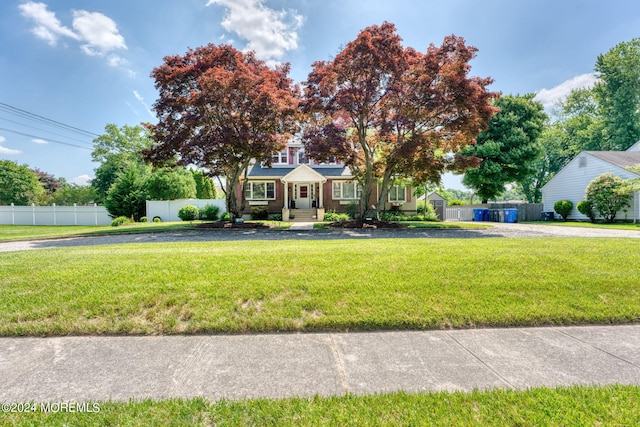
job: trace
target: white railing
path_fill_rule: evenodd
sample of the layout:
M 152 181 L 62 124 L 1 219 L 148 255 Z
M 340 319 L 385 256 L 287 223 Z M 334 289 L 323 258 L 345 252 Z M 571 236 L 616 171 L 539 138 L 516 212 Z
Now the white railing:
M 99 206 L 95 205 L 89 206 L 56 206 L 55 204 L 50 206 L 16 206 L 12 204 L 9 206 L 0 206 L 0 224 L 21 225 L 108 225 L 112 220 L 104 206 Z

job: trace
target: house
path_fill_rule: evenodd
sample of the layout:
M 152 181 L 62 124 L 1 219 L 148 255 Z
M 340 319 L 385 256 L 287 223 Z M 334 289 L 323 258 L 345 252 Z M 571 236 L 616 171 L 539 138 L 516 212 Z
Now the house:
M 553 177 L 542 189 L 543 212 L 553 212 L 555 202 L 562 200 L 571 200 L 575 206 L 568 218 L 576 220 L 589 220 L 576 209 L 577 204 L 585 198 L 585 189 L 591 181 L 600 175 L 607 172 L 624 179 L 631 179 L 640 178 L 640 172 L 627 169 L 640 163 L 640 140 L 626 151 L 585 151 L 580 153 Z M 633 196 L 631 204 L 626 213 L 622 212 L 617 213 L 616 219 L 640 220 L 640 192 L 636 192 Z
M 346 212 L 350 205 L 358 203 L 361 195 L 361 189 L 350 170 L 338 161 L 322 163 L 308 157 L 302 144 L 297 142 L 291 142 L 285 149 L 273 156 L 271 168 L 255 162 L 248 173 L 245 195 L 248 207 L 245 214 L 249 214 L 252 207 L 265 206 L 270 214 L 281 214 L 284 221 L 293 216 L 298 219 L 315 220 L 322 220 L 325 211 Z M 416 201 L 412 194 L 412 188 L 403 186 L 393 186 L 390 190 L 384 210 L 397 210 L 409 214 L 416 214 Z M 375 204 L 380 188 L 372 196 L 371 205 Z

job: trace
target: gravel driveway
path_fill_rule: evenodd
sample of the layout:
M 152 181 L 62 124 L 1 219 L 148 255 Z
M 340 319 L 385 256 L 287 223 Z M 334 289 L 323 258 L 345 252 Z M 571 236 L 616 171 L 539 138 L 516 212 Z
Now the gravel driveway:
M 495 223 L 492 228 L 482 229 L 393 229 L 359 230 L 347 229 L 325 230 L 230 230 L 211 229 L 189 230 L 177 232 L 167 232 L 135 234 L 113 234 L 115 235 L 6 242 L 0 242 L 0 252 L 41 249 L 46 248 L 134 243 L 178 242 L 232 241 L 255 240 L 322 240 L 386 238 L 509 238 L 564 237 L 607 237 L 640 238 L 640 231 L 569 227 L 543 225 Z

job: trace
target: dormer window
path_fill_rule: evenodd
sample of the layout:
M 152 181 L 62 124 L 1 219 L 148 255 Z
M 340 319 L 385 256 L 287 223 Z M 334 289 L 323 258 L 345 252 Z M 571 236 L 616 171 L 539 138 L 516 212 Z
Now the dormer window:
M 275 165 L 281 165 L 288 164 L 288 150 L 284 150 L 272 156 L 272 164 Z
M 298 150 L 297 155 L 298 164 L 309 164 L 309 160 L 305 152 L 302 148 Z

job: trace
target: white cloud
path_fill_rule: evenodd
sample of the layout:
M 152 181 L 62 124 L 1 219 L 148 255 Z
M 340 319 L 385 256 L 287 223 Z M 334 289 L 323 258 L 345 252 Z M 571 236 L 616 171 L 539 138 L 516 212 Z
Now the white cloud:
M 104 14 L 82 10 L 74 10 L 72 24 L 73 30 L 63 25 L 53 12 L 49 11 L 46 4 L 31 1 L 18 6 L 24 16 L 34 21 L 35 25 L 31 30 L 35 36 L 46 41 L 51 45 L 56 45 L 59 37 L 66 37 L 82 43 L 80 49 L 89 56 L 101 56 L 106 57 L 108 65 L 115 67 L 121 67 L 125 68 L 128 64 L 126 60 L 112 53 L 114 50 L 127 49 L 124 37 L 119 33 L 116 22 Z
M 22 151 L 8 148 L 1 145 L 0 146 L 0 154 L 9 155 L 15 155 L 22 154 Z M 0 136 L 0 144 L 1 144 L 6 141 L 6 137 Z
M 594 73 L 588 73 L 586 74 L 578 75 L 550 89 L 541 89 L 533 99 L 542 103 L 545 108 L 549 108 L 563 101 L 570 93 L 573 90 L 593 87 L 598 80 Z
M 74 184 L 82 186 L 85 185 L 89 185 L 93 177 L 90 176 L 86 174 L 84 174 L 73 178 L 71 181 Z
M 32 139 L 32 143 L 33 142 L 37 144 L 48 144 L 48 142 L 46 140 L 37 138 L 36 139 Z
M 29 2 L 18 5 L 18 7 L 21 11 L 22 15 L 35 21 L 35 25 L 31 30 L 35 36 L 44 40 L 51 45 L 55 45 L 60 37 L 69 37 L 73 39 L 79 39 L 78 35 L 67 27 L 63 26 L 54 13 L 48 10 L 46 4 L 37 2 Z
M 156 117 L 151 109 L 137 90 L 133 90 L 133 94 L 140 104 L 144 106 L 149 115 L 154 119 L 156 119 Z
M 254 50 L 257 57 L 273 64 L 281 60 L 287 51 L 297 49 L 298 37 L 297 31 L 302 25 L 305 18 L 294 10 L 283 11 L 276 11 L 265 6 L 263 0 L 209 0 L 207 6 L 214 4 L 222 6 L 228 10 L 221 24 L 227 31 L 235 33 L 242 38 L 247 40 L 246 51 Z
M 116 23 L 110 18 L 100 13 L 81 10 L 73 12 L 73 27 L 82 41 L 87 42 L 81 46 L 83 51 L 89 55 L 103 55 L 114 50 L 121 49 L 127 49 L 124 38 L 119 32 Z

